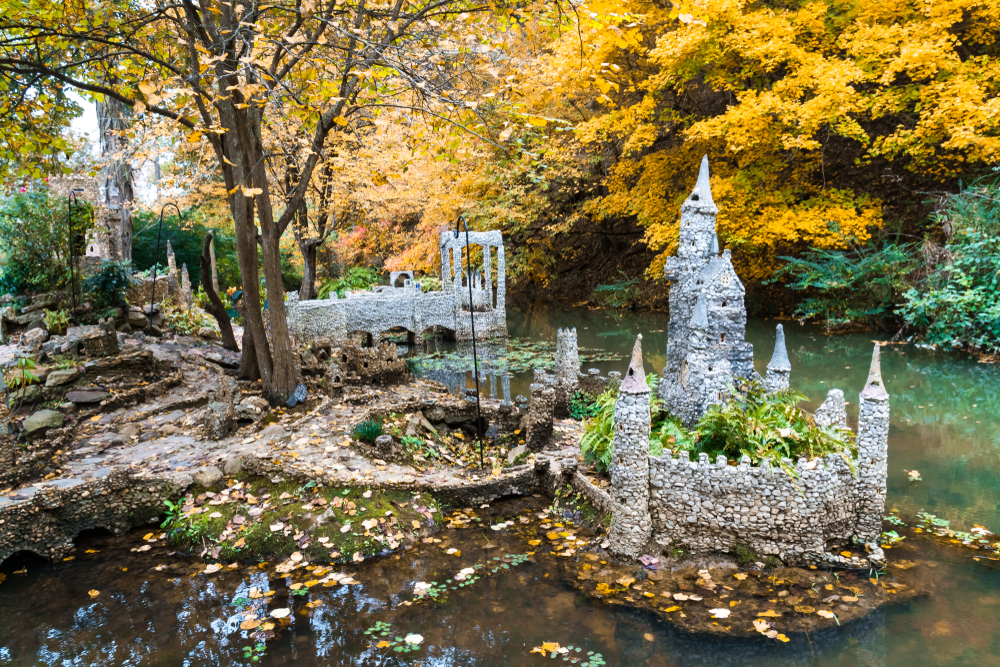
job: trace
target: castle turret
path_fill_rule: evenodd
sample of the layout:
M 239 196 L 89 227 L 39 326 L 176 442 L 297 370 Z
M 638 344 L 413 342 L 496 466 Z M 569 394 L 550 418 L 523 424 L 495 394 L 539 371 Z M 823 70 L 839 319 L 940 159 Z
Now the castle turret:
M 681 218 L 679 236 L 678 258 L 706 258 L 712 256 L 712 245 L 716 230 L 716 215 L 718 210 L 713 201 L 710 184 L 709 164 L 707 154 L 702 160 L 696 186 L 681 207 Z
M 651 537 L 652 522 L 649 510 L 649 447 L 650 425 L 650 391 L 645 379 L 640 334 L 635 343 L 630 364 L 621 385 L 615 407 L 614 422 L 613 458 L 610 468 L 613 496 L 612 524 L 609 536 L 610 548 L 613 552 L 634 558 L 640 555 Z
M 580 365 L 578 349 L 576 328 L 557 329 L 557 343 L 554 364 L 554 372 L 557 398 L 556 403 L 556 415 L 562 417 L 569 415 L 569 408 L 572 397 L 579 389 Z
M 843 391 L 837 388 L 829 390 L 826 398 L 823 402 L 817 409 L 815 413 L 815 420 L 817 425 L 821 427 L 830 427 L 844 429 L 848 429 L 846 407 Z
M 855 537 L 861 542 L 878 547 L 885 504 L 887 480 L 887 442 L 889 427 L 889 396 L 884 387 L 880 365 L 880 345 L 875 344 L 870 370 L 866 385 L 859 398 L 859 417 L 857 438 L 858 460 L 858 483 L 868 491 L 858 494 L 859 501 L 856 533 Z
M 788 390 L 791 368 L 785 344 L 785 338 L 782 325 L 778 324 L 776 330 L 775 348 L 771 359 L 767 367 L 766 376 L 764 380 L 764 384 L 768 392 L 772 394 Z

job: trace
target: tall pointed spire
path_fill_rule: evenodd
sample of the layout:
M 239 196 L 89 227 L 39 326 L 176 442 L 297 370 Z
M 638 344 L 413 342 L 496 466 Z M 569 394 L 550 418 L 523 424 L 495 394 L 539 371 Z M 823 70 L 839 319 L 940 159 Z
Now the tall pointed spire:
M 784 333 L 782 324 L 778 324 L 776 330 L 775 348 L 771 359 L 767 367 L 768 370 L 791 370 L 791 365 L 787 353 Z
M 864 398 L 888 398 L 888 394 L 884 387 L 881 371 L 880 362 L 880 344 L 876 343 L 874 347 L 872 359 L 868 378 L 864 389 L 860 395 Z
M 704 155 L 702 160 L 698 177 L 695 187 L 685 204 L 703 207 L 714 207 L 714 203 L 711 191 L 708 155 Z
M 642 335 L 639 334 L 634 345 L 630 364 L 620 388 L 620 391 L 633 394 L 649 393 L 649 388 L 645 380 L 641 345 Z

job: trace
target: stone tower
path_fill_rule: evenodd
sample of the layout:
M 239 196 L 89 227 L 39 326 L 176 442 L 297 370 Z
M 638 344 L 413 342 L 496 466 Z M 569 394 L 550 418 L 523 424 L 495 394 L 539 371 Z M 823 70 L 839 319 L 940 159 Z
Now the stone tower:
M 561 329 L 557 329 L 557 343 L 554 364 L 554 371 L 557 399 L 557 416 L 567 416 L 572 397 L 579 389 L 580 381 L 579 367 L 580 367 L 576 328 Z
M 785 338 L 782 325 L 778 324 L 776 330 L 775 348 L 771 359 L 767 367 L 764 384 L 768 392 L 773 394 L 788 390 L 791 368 L 785 344 Z
M 837 388 L 829 390 L 826 398 L 823 402 L 817 409 L 815 413 L 815 421 L 818 426 L 823 427 L 830 427 L 844 429 L 848 428 L 846 409 L 843 391 Z
M 611 531 L 609 535 L 610 548 L 614 553 L 635 558 L 639 556 L 651 537 L 652 522 L 649 510 L 649 447 L 650 425 L 650 392 L 644 374 L 640 336 L 634 346 L 630 364 L 621 385 L 615 407 L 614 421 L 613 458 L 610 466 L 613 504 Z
M 732 264 L 730 250 L 724 250 L 720 257 L 715 227 L 716 208 L 710 191 L 707 155 L 702 162 L 696 186 L 681 209 L 680 237 L 677 255 L 666 260 L 665 276 L 671 283 L 669 302 L 670 318 L 668 328 L 667 359 L 658 392 L 668 410 L 691 426 L 711 404 L 719 402 L 718 376 L 724 370 L 729 379 L 758 377 L 753 367 L 753 347 L 745 341 L 746 313 L 744 301 L 745 290 Z M 694 328 L 697 321 L 702 336 L 699 350 L 694 350 Z M 702 299 L 706 313 L 695 318 L 695 308 Z M 699 364 L 692 363 L 691 356 L 694 351 Z M 725 395 L 727 387 L 722 387 L 721 395 Z
M 859 417 L 857 438 L 858 460 L 858 483 L 867 488 L 867 493 L 858 494 L 859 500 L 857 526 L 855 537 L 861 542 L 877 546 L 881 533 L 887 485 L 887 443 L 889 427 L 889 396 L 884 386 L 880 366 L 880 346 L 876 342 L 867 383 L 859 397 Z

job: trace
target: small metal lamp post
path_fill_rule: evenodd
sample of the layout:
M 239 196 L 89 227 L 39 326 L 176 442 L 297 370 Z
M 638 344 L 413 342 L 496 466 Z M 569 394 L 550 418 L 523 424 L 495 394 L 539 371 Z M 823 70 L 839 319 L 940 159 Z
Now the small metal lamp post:
M 474 321 L 474 306 L 472 286 L 473 281 L 471 247 L 469 239 L 469 229 L 463 214 L 456 219 L 456 229 L 453 236 L 458 239 L 460 230 L 459 223 L 464 224 L 466 240 L 468 282 L 470 302 L 470 318 L 474 364 L 474 374 L 476 389 L 477 417 L 477 427 L 480 455 L 480 466 L 484 468 L 482 421 L 480 399 L 480 388 L 478 370 L 478 362 L 476 344 L 476 337 Z
M 162 230 L 162 226 L 165 209 L 169 206 L 174 206 L 178 214 L 179 222 L 182 222 L 182 215 L 178 206 L 173 202 L 167 202 L 161 209 L 158 225 L 158 230 L 156 248 L 154 254 L 152 270 L 151 298 L 149 316 L 149 326 L 151 329 L 154 310 L 155 296 L 155 289 L 156 271 Z

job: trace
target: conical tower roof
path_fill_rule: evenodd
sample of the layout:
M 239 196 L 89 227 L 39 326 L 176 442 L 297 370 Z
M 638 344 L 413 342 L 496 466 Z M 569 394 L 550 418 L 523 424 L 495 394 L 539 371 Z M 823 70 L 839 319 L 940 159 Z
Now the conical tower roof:
M 861 394 L 862 398 L 866 398 L 879 399 L 888 398 L 888 394 L 885 389 L 881 373 L 880 362 L 880 344 L 876 343 L 874 347 L 872 359 L 868 378 L 864 389 Z
M 686 201 L 685 205 L 701 207 L 715 207 L 711 191 L 710 183 L 709 162 L 706 154 L 702 160 L 696 185 Z
M 621 384 L 620 391 L 633 394 L 649 393 L 649 388 L 645 380 L 643 364 L 641 343 L 642 337 L 640 333 L 634 345 L 630 364 L 627 371 L 624 379 Z
M 785 337 L 782 324 L 778 324 L 776 330 L 775 348 L 771 359 L 767 367 L 769 370 L 784 371 L 791 371 L 791 365 L 787 353 L 785 341 Z

